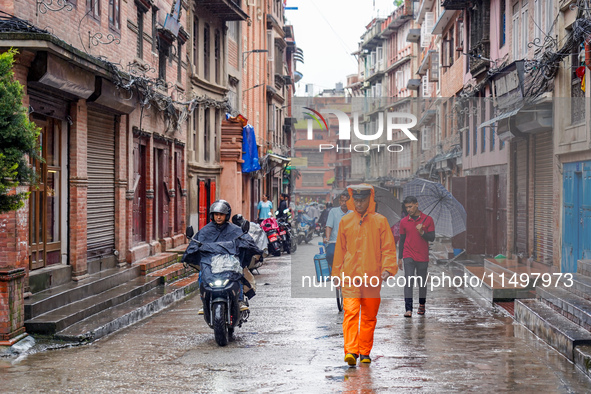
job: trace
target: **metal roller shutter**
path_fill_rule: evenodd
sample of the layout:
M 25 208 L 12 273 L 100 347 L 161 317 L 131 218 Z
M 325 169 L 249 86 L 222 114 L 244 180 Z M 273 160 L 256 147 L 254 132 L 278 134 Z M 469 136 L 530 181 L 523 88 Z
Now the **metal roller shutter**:
M 535 148 L 534 155 L 535 159 L 534 180 L 534 249 L 536 260 L 551 265 L 553 264 L 553 234 L 552 223 L 553 201 L 553 149 L 552 132 L 546 132 L 535 137 Z
M 528 252 L 527 248 L 528 228 L 527 208 L 528 194 L 527 190 L 528 186 L 528 144 L 527 140 L 521 140 L 516 143 L 516 153 L 515 186 L 515 219 L 516 253 L 522 253 L 527 256 Z
M 89 259 L 107 255 L 112 255 L 115 247 L 115 165 L 115 117 L 88 109 L 88 117 L 87 161 L 88 181 L 87 212 L 87 251 Z

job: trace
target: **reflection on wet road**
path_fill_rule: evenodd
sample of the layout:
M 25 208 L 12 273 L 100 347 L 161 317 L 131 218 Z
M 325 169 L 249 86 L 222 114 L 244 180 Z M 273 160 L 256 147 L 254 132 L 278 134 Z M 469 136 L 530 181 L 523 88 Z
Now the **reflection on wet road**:
M 236 330 L 236 341 L 223 348 L 216 346 L 212 331 L 197 314 L 200 304 L 199 297 L 193 296 L 151 318 L 90 345 L 35 353 L 15 359 L 0 359 L 0 377 L 2 392 L 114 392 L 390 392 L 542 392 L 546 393 L 591 392 L 591 382 L 568 361 L 500 311 L 472 300 L 459 290 L 437 289 L 430 296 L 425 317 L 403 318 L 403 299 L 383 299 L 379 314 L 371 365 L 349 368 L 343 361 L 341 318 L 333 298 L 312 299 L 290 298 L 290 257 L 284 257 L 268 260 L 257 277 L 258 295 L 251 301 L 251 318 L 243 327 Z M 309 271 L 313 274 L 312 256 L 318 251 L 315 245 L 301 245 L 297 253 L 301 255 L 294 264 L 309 262 Z

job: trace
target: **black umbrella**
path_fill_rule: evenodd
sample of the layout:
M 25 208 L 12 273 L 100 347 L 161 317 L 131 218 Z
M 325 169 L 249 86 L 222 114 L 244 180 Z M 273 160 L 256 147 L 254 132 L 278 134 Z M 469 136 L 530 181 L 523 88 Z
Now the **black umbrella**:
M 391 227 L 401 219 L 400 215 L 402 211 L 402 204 L 390 191 L 382 187 L 374 186 L 375 200 L 377 204 L 377 212 L 386 217 L 390 226 Z M 333 200 L 333 207 L 339 207 L 340 205 L 339 198 L 342 191 L 340 191 Z
M 417 198 L 420 210 L 433 218 L 435 226 L 435 232 L 443 236 L 452 237 L 466 231 L 466 219 L 467 215 L 464 208 L 442 184 L 419 178 L 416 178 L 403 186 L 403 197 L 414 196 Z

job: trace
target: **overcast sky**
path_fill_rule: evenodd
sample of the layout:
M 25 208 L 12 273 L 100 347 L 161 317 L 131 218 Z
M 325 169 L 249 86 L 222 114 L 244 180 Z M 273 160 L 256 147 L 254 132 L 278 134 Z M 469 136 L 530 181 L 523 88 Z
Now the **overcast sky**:
M 315 84 L 315 94 L 326 88 L 330 89 L 335 87 L 335 83 L 340 82 L 346 83 L 346 76 L 357 72 L 356 60 L 351 53 L 357 50 L 358 44 L 367 24 L 377 15 L 385 17 L 394 10 L 393 0 L 287 0 L 287 7 L 298 7 L 298 10 L 285 10 L 287 22 L 293 24 L 296 45 L 304 51 L 304 64 L 297 62 L 297 68 L 304 76 L 297 85 L 296 95 L 305 96 L 305 86 L 310 83 Z

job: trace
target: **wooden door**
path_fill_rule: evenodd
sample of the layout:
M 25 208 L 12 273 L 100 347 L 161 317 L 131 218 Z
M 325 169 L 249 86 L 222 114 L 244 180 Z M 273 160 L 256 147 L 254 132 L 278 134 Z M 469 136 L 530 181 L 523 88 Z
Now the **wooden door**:
M 30 255 L 29 266 L 31 270 L 42 268 L 48 265 L 61 263 L 61 212 L 60 208 L 61 192 L 61 121 L 51 118 L 42 117 L 33 119 L 41 129 L 39 140 L 43 162 L 35 160 L 31 163 L 39 177 L 37 187 L 32 189 L 29 199 L 29 237 Z

